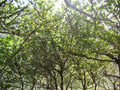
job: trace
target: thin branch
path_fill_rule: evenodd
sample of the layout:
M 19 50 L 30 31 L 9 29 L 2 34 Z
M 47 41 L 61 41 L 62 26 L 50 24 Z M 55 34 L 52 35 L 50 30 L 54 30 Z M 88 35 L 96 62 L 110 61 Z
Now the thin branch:
M 20 46 L 15 53 L 14 52 L 12 56 L 11 54 L 11 57 L 7 59 L 6 63 L 5 64 L 1 70 L 0 68 L 0 74 L 1 74 L 0 78 L 1 78 L 6 67 L 13 59 L 23 48 L 24 43 L 27 42 L 27 41 L 31 35 L 35 32 L 35 31 L 36 30 L 32 31 L 30 35 L 28 35 Z
M 29 36 L 31 34 L 22 34 L 12 31 L 12 32 L 0 31 L 1 34 L 5 34 L 9 35 L 7 34 L 14 35 L 15 35 L 19 37 L 24 37 L 25 38 Z
M 119 79 L 120 79 L 120 76 L 112 75 L 104 75 L 110 77 L 115 77 Z
M 5 25 L 7 25 L 11 24 L 20 14 L 19 12 L 10 22 Z
M 6 0 L 5 0 L 0 3 L 0 7 L 3 7 L 1 6 L 7 2 L 7 0 Z
M 68 0 L 64 0 L 67 6 L 68 7 L 69 7 L 79 12 L 80 13 L 85 15 L 93 19 L 100 21 L 110 21 L 111 23 L 115 23 L 115 22 L 107 18 L 103 18 L 95 17 L 93 15 L 83 11 L 84 10 L 79 9 L 74 5 L 71 4 Z
M 113 60 L 104 60 L 96 58 L 90 57 L 87 56 L 83 54 L 79 54 L 71 51 L 68 51 L 61 47 L 57 45 L 55 46 L 59 48 L 59 50 L 64 51 L 65 51 L 70 54 L 76 56 L 88 59 L 90 59 L 103 62 L 116 62 Z
M 0 19 L 2 19 L 5 18 L 3 19 L 9 18 L 19 13 L 21 13 L 21 11 L 22 11 L 28 7 L 29 6 L 27 6 L 23 7 L 23 8 L 19 10 L 14 12 L 10 15 L 2 17 L 0 17 Z
M 96 58 L 90 57 L 87 56 L 83 54 L 79 54 L 74 52 L 70 52 L 69 50 L 69 54 L 70 53 L 73 55 L 86 58 L 86 59 L 90 59 L 98 61 L 107 62 L 116 62 L 112 60 L 104 60 Z
M 10 34 L 12 33 L 1 31 L 0 32 L 0 33 L 5 34 Z
M 93 0 L 90 0 L 91 7 L 95 14 L 97 15 L 98 14 L 96 10 L 94 9 L 94 5 Z
M 115 56 L 109 53 L 104 53 L 106 54 L 102 54 L 105 55 L 114 60 L 119 60 L 115 57 L 113 57 Z

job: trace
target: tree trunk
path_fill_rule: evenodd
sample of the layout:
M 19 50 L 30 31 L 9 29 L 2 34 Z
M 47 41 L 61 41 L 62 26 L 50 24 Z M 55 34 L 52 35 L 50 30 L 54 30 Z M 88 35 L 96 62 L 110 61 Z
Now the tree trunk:
M 118 64 L 119 70 L 119 78 L 120 76 L 120 64 Z M 119 80 L 119 90 L 120 90 L 120 78 Z
M 86 90 L 86 86 L 84 84 L 83 86 L 83 90 Z
M 58 86 L 56 77 L 54 75 L 54 77 L 55 89 L 58 90 Z
M 97 84 L 95 82 L 95 90 L 97 90 Z
M 63 90 L 63 72 L 60 73 L 61 79 L 61 86 L 60 84 L 61 90 Z
M 31 90 L 33 90 L 34 89 L 35 83 L 33 83 Z
M 21 90 L 24 90 L 24 84 L 22 82 L 22 86 Z
M 24 83 L 22 77 L 21 78 L 21 83 L 22 85 L 21 90 L 24 90 Z

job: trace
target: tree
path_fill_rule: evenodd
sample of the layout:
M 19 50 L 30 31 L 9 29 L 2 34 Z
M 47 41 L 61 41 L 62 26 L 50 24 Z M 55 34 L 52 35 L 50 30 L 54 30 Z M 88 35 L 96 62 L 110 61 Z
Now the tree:
M 119 72 L 120 74 L 119 46 L 120 42 L 119 41 L 119 11 L 120 5 L 119 0 L 89 0 L 84 1 L 72 0 L 74 1 L 65 0 L 62 2 L 60 8 L 54 6 L 58 5 L 57 1 L 49 0 L 28 0 L 27 4 L 23 1 L 17 0 L 2 0 L 0 3 L 0 36 L 0 72 L 0 89 L 3 90 L 11 89 L 16 90 L 32 90 L 36 89 L 38 90 L 42 89 L 51 90 L 79 90 L 77 89 L 90 90 L 104 89 L 108 90 L 111 89 L 118 90 L 119 81 L 120 77 Z

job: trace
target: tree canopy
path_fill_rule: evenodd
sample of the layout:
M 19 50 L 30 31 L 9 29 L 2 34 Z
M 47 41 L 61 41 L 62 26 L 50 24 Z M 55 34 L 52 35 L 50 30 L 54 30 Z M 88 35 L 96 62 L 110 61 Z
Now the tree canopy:
M 0 90 L 119 90 L 120 88 L 120 0 L 1 0 L 0 3 Z

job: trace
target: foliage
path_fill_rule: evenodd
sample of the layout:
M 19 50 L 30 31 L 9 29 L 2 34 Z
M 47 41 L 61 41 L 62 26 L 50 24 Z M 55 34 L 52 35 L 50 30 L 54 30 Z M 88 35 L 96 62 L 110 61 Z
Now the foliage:
M 0 90 L 39 90 L 43 89 L 48 90 L 94 90 L 119 90 L 120 76 L 120 39 L 120 19 L 119 21 L 120 14 L 119 10 L 120 6 L 119 0 L 84 0 L 86 1 L 70 0 L 72 1 L 66 0 L 60 2 L 56 0 L 28 0 L 23 1 L 19 0 L 1 0 L 0 3 Z M 59 5 L 61 7 L 56 7 Z

